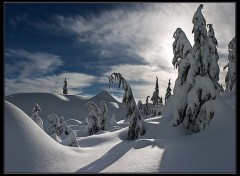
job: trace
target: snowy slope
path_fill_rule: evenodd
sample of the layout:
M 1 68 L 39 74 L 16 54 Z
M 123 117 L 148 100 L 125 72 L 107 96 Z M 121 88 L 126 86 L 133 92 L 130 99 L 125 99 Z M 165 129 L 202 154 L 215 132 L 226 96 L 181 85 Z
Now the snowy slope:
M 81 172 L 85 173 L 100 172 L 120 173 L 133 172 L 147 173 L 182 172 L 235 172 L 236 167 L 235 163 L 236 159 L 235 123 L 235 110 L 232 106 L 231 102 L 227 103 L 221 100 L 214 100 L 211 107 L 216 110 L 212 121 L 207 129 L 196 134 L 192 134 L 181 125 L 173 127 L 171 122 L 172 118 L 172 95 L 163 109 L 163 116 L 146 119 L 144 123 L 147 133 L 136 140 L 130 141 L 127 140 L 127 124 L 118 123 L 118 126 L 111 127 L 104 131 L 100 131 L 96 135 L 88 136 L 84 133 L 85 128 L 83 123 L 78 119 L 70 116 L 72 109 L 65 108 L 62 112 L 65 112 L 69 119 L 67 122 L 73 129 L 78 131 L 77 136 L 77 140 L 79 144 L 79 148 L 64 146 L 56 142 L 37 126 L 27 114 L 9 102 L 5 101 L 5 137 L 5 172 Z M 45 107 L 51 106 L 57 110 L 59 104 L 65 102 L 63 97 L 68 98 L 74 106 L 74 98 L 78 104 L 84 100 L 79 96 L 66 96 L 54 98 L 56 100 L 55 107 L 51 104 L 55 95 L 51 94 L 44 94 Z M 27 99 L 30 100 L 29 94 L 20 94 L 15 96 L 15 100 L 20 106 L 25 107 L 23 102 Z M 96 101 L 100 101 L 101 97 L 106 97 L 106 92 L 94 97 Z M 116 116 L 122 113 L 121 108 L 115 108 Z M 122 106 L 109 97 L 109 98 L 104 101 L 117 103 L 119 107 Z M 22 96 L 16 101 L 20 95 Z
M 42 118 L 43 122 L 44 129 L 47 129 L 47 115 L 54 113 L 58 115 L 59 117 L 63 116 L 65 120 L 71 119 L 75 119 L 84 122 L 88 112 L 88 108 L 86 105 L 87 102 L 92 101 L 96 103 L 99 107 L 101 101 L 105 99 L 109 111 L 108 115 L 111 117 L 114 112 L 116 120 L 117 121 L 121 120 L 126 118 L 126 112 L 121 103 L 117 101 L 106 91 L 102 91 L 97 95 L 93 97 L 88 99 L 85 97 L 78 95 L 67 95 L 52 93 L 24 93 L 11 95 L 5 97 L 5 100 L 10 102 L 18 107 L 22 110 L 28 115 L 31 116 L 32 114 L 32 109 L 36 102 L 41 106 L 42 111 L 37 114 Z

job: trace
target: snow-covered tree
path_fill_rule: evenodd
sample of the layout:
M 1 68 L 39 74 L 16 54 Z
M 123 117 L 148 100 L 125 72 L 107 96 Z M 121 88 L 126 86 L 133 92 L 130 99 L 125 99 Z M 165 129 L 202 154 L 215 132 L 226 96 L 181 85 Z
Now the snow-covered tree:
M 159 101 L 159 97 L 160 99 L 159 94 L 159 90 L 158 79 L 156 76 L 156 81 L 155 92 L 154 90 L 153 94 L 151 98 L 152 103 L 153 101 L 153 105 L 157 105 Z
M 149 110 L 150 112 L 149 105 L 148 101 L 150 97 L 150 96 L 147 96 L 146 101 L 144 108 L 144 115 L 149 115 Z
M 108 109 L 105 101 L 101 101 L 100 105 L 101 109 L 101 113 L 99 118 L 98 120 L 99 124 L 99 128 L 100 130 L 104 130 L 106 126 L 106 125 L 109 121 L 108 113 Z
M 171 83 L 169 78 L 168 88 L 167 86 L 165 97 L 165 104 L 167 100 L 171 94 L 172 89 L 170 87 Z
M 68 94 L 67 83 L 66 79 L 65 77 L 63 89 L 63 94 Z
M 48 131 L 49 135 L 53 138 L 58 142 L 64 145 L 76 147 L 78 147 L 78 143 L 76 139 L 76 135 L 73 131 L 67 124 L 64 119 L 62 115 L 59 119 L 59 116 L 56 114 L 54 113 L 47 115 L 48 119 Z
M 118 80 L 119 85 L 118 86 L 118 90 L 122 84 L 122 88 L 124 91 L 122 103 L 125 105 L 128 112 L 131 116 L 130 121 L 128 132 L 128 139 L 132 140 L 138 138 L 141 134 L 141 136 L 145 134 L 145 129 L 143 123 L 143 119 L 141 114 L 136 104 L 131 88 L 128 82 L 124 79 L 120 73 L 113 73 L 109 78 L 109 87 L 111 83 L 112 85 L 113 83 L 113 79 Z
M 235 68 L 236 54 L 235 48 L 236 46 L 235 37 L 229 42 L 228 47 L 228 52 L 229 52 L 228 56 L 229 62 L 223 69 L 224 71 L 228 66 L 228 71 L 225 78 L 226 88 L 227 91 L 232 92 L 230 91 L 235 91 L 236 74 Z
M 88 102 L 87 105 L 89 106 L 88 113 L 88 117 L 87 115 L 88 120 L 87 127 L 89 136 L 90 135 L 96 134 L 100 129 L 99 124 L 99 118 L 101 115 L 101 109 L 99 109 L 97 105 L 93 102 Z
M 138 107 L 141 113 L 144 114 L 144 107 L 141 100 L 139 100 L 137 104 Z
M 32 111 L 32 116 L 31 117 L 34 122 L 42 129 L 44 130 L 43 126 L 43 122 L 41 118 L 38 116 L 38 112 L 41 112 L 41 110 L 40 106 L 36 103 Z
M 160 96 L 159 103 L 159 104 L 163 104 L 162 96 L 161 98 Z
M 173 64 L 179 66 L 178 75 L 173 92 L 175 98 L 173 102 L 174 106 L 174 115 L 173 122 L 175 126 L 183 122 L 190 131 L 198 132 L 206 127 L 206 125 L 210 122 L 211 118 L 206 119 L 206 114 L 208 111 L 209 105 L 208 101 L 213 100 L 221 96 L 218 90 L 219 70 L 218 62 L 217 43 L 212 25 L 213 24 L 208 24 L 209 29 L 207 33 L 206 25 L 206 21 L 202 13 L 203 6 L 204 5 L 200 4 L 192 19 L 193 27 L 192 33 L 194 33 L 194 45 L 192 48 L 184 32 L 179 28 L 178 28 L 174 34 L 175 40 L 173 44 L 173 51 L 174 53 Z M 214 111 L 209 114 L 213 117 Z
M 61 130 L 59 130 L 61 126 L 61 123 L 60 119 L 57 114 L 53 113 L 51 114 L 50 114 L 46 117 L 48 117 L 48 131 L 49 135 L 51 135 L 55 133 L 55 134 L 60 135 Z

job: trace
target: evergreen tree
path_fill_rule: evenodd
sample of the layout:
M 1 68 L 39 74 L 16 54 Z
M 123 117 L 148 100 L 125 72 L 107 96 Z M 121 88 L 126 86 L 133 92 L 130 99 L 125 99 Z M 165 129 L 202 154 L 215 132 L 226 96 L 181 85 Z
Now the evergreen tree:
M 149 105 L 148 100 L 150 97 L 151 96 L 147 96 L 144 110 L 145 114 L 144 112 L 145 115 L 149 115 Z
M 105 101 L 101 101 L 100 105 L 101 109 L 101 114 L 99 118 L 99 126 L 100 130 L 104 130 L 106 126 L 109 122 L 109 118 L 107 114 L 108 114 L 108 109 Z
M 215 37 L 214 31 L 211 24 L 206 25 L 206 21 L 202 13 L 203 5 L 204 4 L 200 4 L 192 19 L 193 27 L 192 33 L 194 33 L 194 46 L 192 47 L 186 36 L 184 32 L 179 28 L 175 31 L 174 36 L 175 40 L 173 44 L 173 53 L 174 51 L 173 65 L 179 66 L 178 73 L 178 77 L 175 83 L 175 86 L 173 91 L 174 95 L 174 116 L 173 121 L 174 125 L 178 125 L 183 122 L 190 131 L 198 132 L 203 129 L 208 125 L 212 118 L 215 113 L 209 110 L 210 101 L 220 97 L 220 94 L 217 88 L 218 87 L 219 73 L 217 46 L 217 41 Z M 206 26 L 210 29 L 207 31 Z
M 163 104 L 163 101 L 161 96 L 159 99 L 159 104 Z
M 228 47 L 228 52 L 229 52 L 228 56 L 229 62 L 223 69 L 224 71 L 228 66 L 228 71 L 225 78 L 226 88 L 227 91 L 232 92 L 230 91 L 235 91 L 236 74 L 235 68 L 236 54 L 235 48 L 236 46 L 235 37 L 229 42 Z
M 88 113 L 88 118 L 87 116 L 88 120 L 86 121 L 88 121 L 87 126 L 89 136 L 90 135 L 96 134 L 100 129 L 99 124 L 99 119 L 101 115 L 101 111 L 94 102 L 88 102 L 87 105 L 89 106 Z
M 32 116 L 31 117 L 34 122 L 42 129 L 43 129 L 43 123 L 42 119 L 38 116 L 38 112 L 41 112 L 41 110 L 40 106 L 36 103 L 32 111 Z
M 154 90 L 153 94 L 151 98 L 151 101 L 153 101 L 153 105 L 157 105 L 159 101 L 159 97 L 160 99 L 159 94 L 159 90 L 158 79 L 156 76 L 156 81 L 155 92 Z
M 66 79 L 65 77 L 63 89 L 63 94 L 68 94 L 67 83 Z
M 145 134 L 145 129 L 143 123 L 143 119 L 141 114 L 136 104 L 131 88 L 128 82 L 124 79 L 120 73 L 113 73 L 109 78 L 109 86 L 113 83 L 114 77 L 116 82 L 117 79 L 119 84 L 118 86 L 118 90 L 122 84 L 122 88 L 124 91 L 122 103 L 125 105 L 128 112 L 131 117 L 130 118 L 130 122 L 128 132 L 128 139 L 132 140 L 138 138 L 140 134 L 141 136 Z
M 167 86 L 165 98 L 165 104 L 167 100 L 171 94 L 172 89 L 170 87 L 171 83 L 169 78 L 168 88 Z

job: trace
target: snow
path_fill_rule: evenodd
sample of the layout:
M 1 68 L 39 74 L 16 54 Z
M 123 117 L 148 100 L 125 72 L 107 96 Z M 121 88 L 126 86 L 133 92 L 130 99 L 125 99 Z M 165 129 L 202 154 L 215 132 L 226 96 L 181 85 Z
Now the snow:
M 183 124 L 173 127 L 171 121 L 173 117 L 173 107 L 174 95 L 170 96 L 162 111 L 162 116 L 155 117 L 146 119 L 143 121 L 146 131 L 144 135 L 135 140 L 127 140 L 128 124 L 123 122 L 125 118 L 126 114 L 114 125 L 110 126 L 105 130 L 101 130 L 96 135 L 88 136 L 86 133 L 85 119 L 77 119 L 71 118 L 72 108 L 63 107 L 67 117 L 71 117 L 65 122 L 72 127 L 74 127 L 79 147 L 71 147 L 60 144 L 61 140 L 55 136 L 51 137 L 39 127 L 29 116 L 31 114 L 32 102 L 24 100 L 30 100 L 32 95 L 40 101 L 43 96 L 45 100 L 43 104 L 39 103 L 42 109 L 42 115 L 48 106 L 53 114 L 55 109 L 62 109 L 55 107 L 64 101 L 57 98 L 53 98 L 52 94 L 37 93 L 33 94 L 16 94 L 11 99 L 12 103 L 5 101 L 4 127 L 4 152 L 5 172 L 32 172 L 40 173 L 44 172 L 53 173 L 93 173 L 97 172 L 110 173 L 140 173 L 205 172 L 235 172 L 236 168 L 235 161 L 236 161 L 235 110 L 229 99 L 235 100 L 235 96 L 232 92 L 222 95 L 222 99 L 211 100 L 211 107 L 215 112 L 212 121 L 206 129 L 198 133 L 192 133 L 185 129 Z M 72 99 L 81 104 L 81 101 L 77 95 L 68 95 L 71 103 Z M 28 107 L 29 115 L 13 104 L 17 104 L 21 107 Z M 100 101 L 104 99 L 104 96 L 94 96 L 92 99 Z M 119 108 L 114 110 L 116 116 L 122 113 L 122 110 Z M 117 103 L 105 93 L 106 98 L 105 102 L 111 101 Z M 107 114 L 111 120 L 113 112 Z M 84 106 L 87 112 L 88 107 Z M 109 111 L 112 106 L 108 106 Z M 18 100 L 21 96 L 22 101 Z M 55 141 L 54 138 L 60 142 Z

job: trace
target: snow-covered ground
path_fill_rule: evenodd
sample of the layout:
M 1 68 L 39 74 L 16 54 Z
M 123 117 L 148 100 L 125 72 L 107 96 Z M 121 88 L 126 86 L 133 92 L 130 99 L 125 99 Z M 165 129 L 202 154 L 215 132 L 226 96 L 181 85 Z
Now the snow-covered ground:
M 212 101 L 212 107 L 215 111 L 214 117 L 206 130 L 193 134 L 185 129 L 182 124 L 174 128 L 171 123 L 173 116 L 172 106 L 173 96 L 169 98 L 161 116 L 145 119 L 144 124 L 146 130 L 146 134 L 133 141 L 127 140 L 128 125 L 125 120 L 126 114 L 124 107 L 107 92 L 105 91 L 89 99 L 84 98 L 78 95 L 63 95 L 48 93 L 39 93 L 17 94 L 5 97 L 4 132 L 4 147 L 5 155 L 4 160 L 5 172 L 54 172 L 58 173 L 81 172 L 85 173 L 98 172 L 124 173 L 129 172 L 151 173 L 178 172 L 235 172 L 236 168 L 236 140 L 235 129 L 236 125 L 235 116 L 235 95 L 230 93 L 224 95 L 221 100 L 216 100 Z M 102 99 L 105 101 L 109 110 L 108 116 L 111 117 L 114 112 L 117 123 L 107 127 L 105 131 L 100 131 L 96 134 L 91 136 L 87 136 L 85 121 L 88 108 L 85 103 L 92 101 L 99 105 Z M 55 112 L 59 116 L 63 116 L 70 128 L 76 131 L 79 147 L 71 147 L 62 145 L 49 136 L 45 131 L 47 130 L 47 115 Z M 31 118 L 32 109 L 37 101 L 42 110 L 38 115 L 43 119 L 44 132 Z

